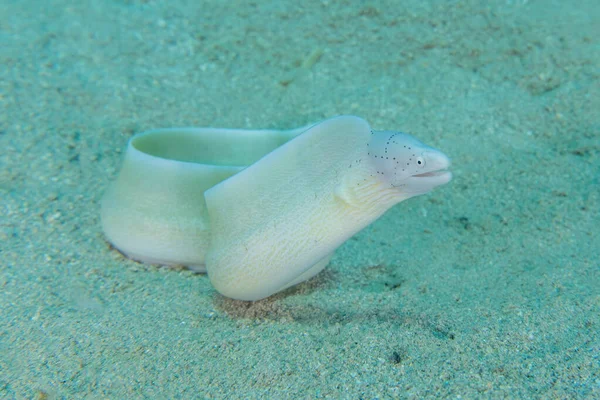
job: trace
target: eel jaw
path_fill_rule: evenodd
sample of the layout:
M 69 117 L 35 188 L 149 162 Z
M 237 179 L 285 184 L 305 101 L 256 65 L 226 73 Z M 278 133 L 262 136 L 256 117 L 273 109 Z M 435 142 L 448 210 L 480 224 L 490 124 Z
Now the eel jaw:
M 414 175 L 410 178 L 417 180 L 417 179 L 422 183 L 426 182 L 433 186 L 437 186 L 448 183 L 452 177 L 452 172 L 445 170 L 436 170 L 438 171 L 433 171 L 421 174 Z
M 452 179 L 452 173 L 447 170 L 451 165 L 451 161 L 446 155 L 439 151 L 432 149 L 421 153 L 426 162 L 425 172 L 413 175 L 406 179 L 403 183 L 403 192 L 413 194 L 422 194 L 430 191 L 436 187 L 446 184 Z

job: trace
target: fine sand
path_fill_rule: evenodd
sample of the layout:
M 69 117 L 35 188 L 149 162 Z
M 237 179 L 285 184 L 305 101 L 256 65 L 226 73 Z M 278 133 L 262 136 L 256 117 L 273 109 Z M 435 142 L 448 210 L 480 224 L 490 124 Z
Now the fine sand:
M 600 398 L 600 7 L 597 0 L 570 2 L 556 0 L 454 1 L 204 1 L 102 0 L 0 1 L 0 399 L 164 399 L 221 398 L 225 399 L 544 398 Z M 109 182 L 117 176 L 128 137 L 145 129 L 180 126 L 206 126 L 248 128 L 292 128 L 340 114 L 361 115 L 377 130 L 405 130 L 452 157 L 454 181 L 432 193 L 401 203 L 338 249 L 329 267 L 311 281 L 258 303 L 234 302 L 215 293 L 206 275 L 140 264 L 126 259 L 106 245 L 99 224 L 99 201 Z

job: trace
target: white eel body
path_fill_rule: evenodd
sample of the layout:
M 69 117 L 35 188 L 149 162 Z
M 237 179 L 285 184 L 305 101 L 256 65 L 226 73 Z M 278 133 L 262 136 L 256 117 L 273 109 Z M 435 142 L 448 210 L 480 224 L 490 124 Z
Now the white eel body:
M 390 131 L 373 131 L 365 120 L 352 116 L 339 116 L 312 126 L 288 131 L 250 131 L 207 128 L 188 128 L 176 130 L 170 135 L 161 130 L 148 133 L 137 142 L 135 136 L 130 142 L 123 168 L 117 180 L 109 189 L 102 202 L 102 225 L 108 240 L 122 252 L 137 260 L 170 265 L 186 265 L 198 270 L 206 269 L 213 285 L 222 295 L 243 300 L 259 300 L 308 279 L 325 268 L 336 248 L 353 235 L 378 218 L 392 206 L 408 198 L 423 194 L 451 180 L 450 160 L 440 151 L 425 145 L 408 134 Z M 215 151 L 206 151 L 212 144 Z

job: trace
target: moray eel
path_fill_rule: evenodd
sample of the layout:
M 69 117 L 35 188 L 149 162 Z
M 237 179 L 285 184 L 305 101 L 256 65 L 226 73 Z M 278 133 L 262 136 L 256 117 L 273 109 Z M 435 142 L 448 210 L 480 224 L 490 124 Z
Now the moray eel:
M 426 193 L 451 180 L 450 161 L 443 153 L 422 143 L 410 135 L 392 131 L 373 131 L 365 120 L 354 116 L 339 116 L 311 126 L 285 131 L 259 130 L 231 130 L 211 128 L 190 128 L 152 131 L 134 136 L 130 141 L 122 170 L 103 198 L 101 209 L 102 226 L 108 240 L 126 255 L 141 261 L 169 265 L 184 265 L 199 271 L 206 270 L 214 287 L 223 295 L 240 300 L 259 300 L 311 278 L 326 266 L 336 248 L 399 202 Z

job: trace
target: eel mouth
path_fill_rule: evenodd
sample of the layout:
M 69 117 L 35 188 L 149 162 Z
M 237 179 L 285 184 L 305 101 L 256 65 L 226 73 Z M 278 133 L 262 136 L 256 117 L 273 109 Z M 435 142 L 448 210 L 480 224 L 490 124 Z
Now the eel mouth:
M 422 154 L 427 159 L 427 164 L 429 171 L 413 175 L 407 180 L 407 186 L 405 190 L 412 193 L 417 194 L 425 193 L 439 186 L 446 184 L 452 180 L 452 174 L 448 169 L 451 165 L 450 159 L 442 153 L 434 149 L 432 149 Z
M 395 187 L 399 188 L 399 191 L 410 196 L 413 196 L 426 193 L 439 186 L 446 184 L 451 181 L 453 174 L 448 170 L 451 165 L 450 159 L 442 153 L 434 149 L 429 149 L 421 154 L 426 163 L 422 171 L 412 171 L 414 174 L 398 181 Z
M 449 173 L 449 171 L 445 170 L 438 170 L 436 171 L 431 171 L 426 173 L 413 175 L 413 177 L 422 178 L 435 177 L 443 175 Z
M 423 173 L 412 175 L 412 180 L 420 185 L 429 185 L 431 188 L 448 183 L 452 178 L 452 174 L 448 169 L 451 165 L 450 159 L 442 153 L 434 149 L 422 153 L 427 160 L 427 164 L 431 170 Z
M 444 169 L 440 170 L 430 171 L 425 173 L 414 175 L 410 178 L 416 182 L 417 182 L 421 185 L 427 185 L 431 187 L 431 188 L 448 183 L 452 178 L 452 173 L 449 171 Z

